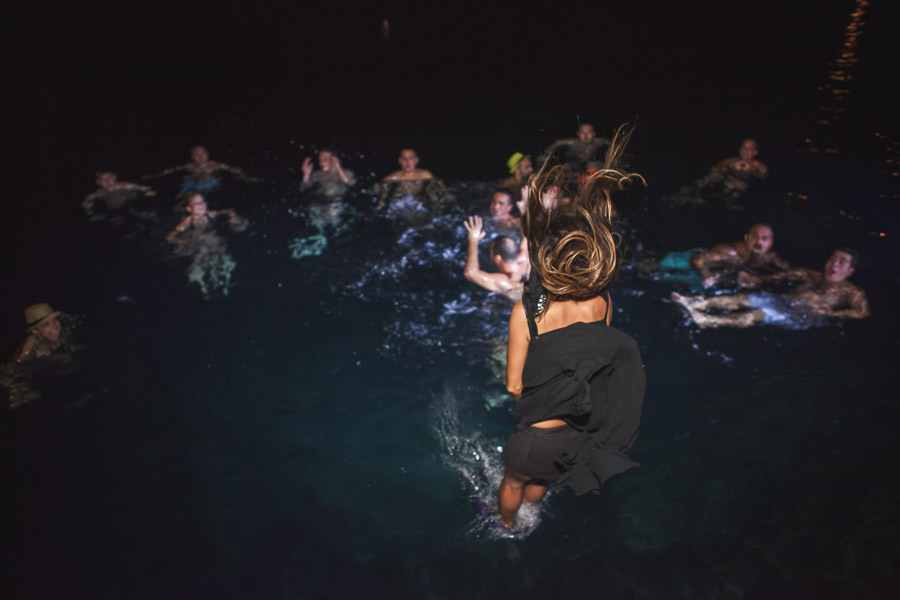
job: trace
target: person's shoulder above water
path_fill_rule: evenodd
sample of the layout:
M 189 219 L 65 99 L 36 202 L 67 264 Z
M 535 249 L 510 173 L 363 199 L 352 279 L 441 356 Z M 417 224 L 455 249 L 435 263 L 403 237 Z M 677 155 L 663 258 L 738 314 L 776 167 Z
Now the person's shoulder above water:
M 415 150 L 408 148 L 402 150 L 398 159 L 401 169 L 390 174 L 384 178 L 384 181 L 403 181 L 432 179 L 433 175 L 430 171 L 418 168 L 419 158 Z

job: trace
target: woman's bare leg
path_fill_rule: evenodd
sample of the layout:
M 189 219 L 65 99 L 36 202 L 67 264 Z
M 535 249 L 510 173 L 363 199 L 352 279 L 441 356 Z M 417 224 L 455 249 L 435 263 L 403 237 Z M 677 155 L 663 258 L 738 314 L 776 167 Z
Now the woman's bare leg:
M 546 493 L 548 489 L 548 486 L 544 484 L 534 483 L 529 483 L 525 485 L 524 496 L 524 502 L 533 503 L 540 501 Z
M 536 482 L 515 472 L 507 466 L 505 469 L 503 479 L 500 485 L 498 494 L 500 518 L 502 523 L 509 528 L 513 527 L 517 513 L 523 502 L 533 503 L 540 501 L 547 491 L 547 485 Z

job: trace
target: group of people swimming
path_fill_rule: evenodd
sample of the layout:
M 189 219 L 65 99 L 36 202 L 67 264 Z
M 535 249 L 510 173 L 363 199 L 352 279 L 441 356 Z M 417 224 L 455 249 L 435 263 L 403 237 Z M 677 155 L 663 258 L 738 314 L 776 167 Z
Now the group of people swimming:
M 507 390 L 517 402 L 514 431 L 503 448 L 506 464 L 497 499 L 498 523 L 515 532 L 517 513 L 524 502 L 539 502 L 552 482 L 568 485 L 578 493 L 599 492 L 610 477 L 636 465 L 625 455 L 637 438 L 645 383 L 639 348 L 630 336 L 611 327 L 612 311 L 609 287 L 624 263 L 612 194 L 643 178 L 627 169 L 622 158 L 630 133 L 621 127 L 611 139 L 599 138 L 591 124 L 581 124 L 575 137 L 556 141 L 537 159 L 538 169 L 530 157 L 518 151 L 507 160 L 508 176 L 497 182 L 486 217 L 470 216 L 463 224 L 468 238 L 464 278 L 514 301 L 509 323 L 506 372 Z M 859 259 L 852 249 L 836 248 L 822 271 L 792 267 L 772 251 L 774 232 L 770 224 L 754 224 L 743 239 L 692 252 L 683 260 L 707 289 L 731 277 L 746 292 L 711 296 L 671 294 L 701 327 L 741 327 L 777 320 L 776 311 L 760 289 L 770 281 L 800 282 L 781 298 L 785 306 L 832 317 L 862 318 L 869 314 L 865 294 L 848 281 Z M 179 196 L 184 213 L 166 237 L 176 251 L 230 274 L 222 242 L 215 235 L 215 222 L 226 224 L 234 231 L 244 231 L 250 224 L 232 209 L 209 210 L 205 196 L 219 185 L 221 173 L 253 182 L 242 170 L 210 159 L 205 147 L 193 147 L 189 163 L 166 170 L 149 178 L 185 173 Z M 317 170 L 310 156 L 302 162 L 300 190 L 310 194 L 309 221 L 322 231 L 343 217 L 343 199 L 358 180 L 331 149 L 320 150 Z M 398 158 L 400 169 L 384 177 L 372 189 L 377 195 L 376 210 L 416 203 L 435 212 L 450 198 L 442 182 L 420 166 L 416 150 L 405 148 Z M 71 333 L 61 324 L 61 313 L 41 302 L 25 309 L 27 336 L 13 361 L 19 365 L 48 357 L 71 346 Z M 119 181 L 111 170 L 97 172 L 98 189 L 82 203 L 87 214 L 119 211 L 136 198 L 154 196 L 155 190 L 147 185 Z M 763 177 L 766 171 L 745 139 L 740 157 L 714 169 L 726 178 Z M 489 256 L 495 271 L 480 268 L 479 244 L 490 236 Z
M 821 270 L 792 266 L 773 251 L 774 229 L 767 223 L 757 223 L 751 227 L 742 240 L 717 244 L 711 248 L 669 253 L 662 261 L 636 261 L 634 267 L 645 273 L 659 272 L 666 279 L 700 280 L 703 289 L 718 287 L 713 295 L 672 293 L 671 298 L 682 306 L 699 327 L 747 327 L 758 324 L 797 324 L 812 317 L 863 318 L 870 314 L 865 293 L 848 280 L 858 265 L 859 255 L 854 249 L 843 247 L 834 249 Z M 521 220 L 514 212 L 524 213 L 529 191 L 529 185 L 522 185 L 520 199 L 514 203 L 510 188 L 499 187 L 494 191 L 486 217 L 471 216 L 463 223 L 467 233 L 467 258 L 463 274 L 466 279 L 490 291 L 500 293 L 516 302 L 521 296 L 531 267 L 525 235 L 520 232 Z M 745 191 L 750 177 L 765 177 L 768 169 L 756 159 L 757 148 L 754 139 L 745 139 L 741 146 L 739 157 L 723 160 L 713 168 L 717 181 L 724 181 L 731 192 Z M 498 185 L 527 183 L 534 170 L 529 158 L 518 152 L 510 158 L 511 176 Z M 488 228 L 494 232 L 489 244 L 490 261 L 496 271 L 482 269 L 479 259 L 479 243 L 486 238 Z M 557 190 L 550 188 L 542 191 L 544 204 L 555 201 Z M 794 286 L 789 291 L 778 293 L 766 289 L 780 282 Z M 595 170 L 582 164 L 581 178 L 590 176 Z M 559 141 L 548 152 L 563 144 Z

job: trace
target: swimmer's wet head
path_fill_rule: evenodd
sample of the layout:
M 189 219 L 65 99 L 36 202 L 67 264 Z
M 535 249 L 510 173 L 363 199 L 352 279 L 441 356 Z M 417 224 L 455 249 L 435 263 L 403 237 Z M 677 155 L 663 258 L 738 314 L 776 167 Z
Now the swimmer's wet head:
M 760 256 L 764 255 L 772 248 L 774 241 L 774 232 L 772 227 L 765 223 L 758 223 L 753 225 L 744 238 L 748 250 L 754 255 Z
M 508 190 L 502 189 L 498 189 L 493 193 L 490 205 L 490 212 L 493 219 L 510 219 L 513 204 L 512 195 Z
M 111 169 L 101 169 L 96 172 L 96 184 L 101 188 L 110 191 L 115 189 L 117 181 L 117 176 Z
M 406 148 L 401 151 L 398 161 L 403 171 L 412 172 L 416 169 L 419 159 L 414 149 Z
M 826 262 L 825 267 L 825 279 L 830 283 L 837 283 L 845 280 L 853 274 L 858 263 L 858 253 L 854 249 L 846 248 L 837 248 L 831 255 Z
M 751 138 L 743 140 L 743 141 L 739 150 L 739 156 L 745 161 L 751 161 L 758 153 L 758 149 L 756 141 Z
M 188 197 L 185 203 L 185 210 L 193 216 L 201 216 L 207 213 L 207 205 L 204 197 L 198 193 L 194 193 Z
M 196 145 L 191 150 L 191 158 L 192 162 L 199 166 L 205 166 L 209 161 L 209 154 L 206 148 L 201 145 Z

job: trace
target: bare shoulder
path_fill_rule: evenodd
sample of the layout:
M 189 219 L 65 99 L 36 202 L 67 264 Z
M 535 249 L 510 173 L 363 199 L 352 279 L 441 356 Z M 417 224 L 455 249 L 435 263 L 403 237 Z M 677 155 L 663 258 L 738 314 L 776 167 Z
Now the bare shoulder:
M 517 320 L 525 320 L 525 314 L 524 305 L 522 301 L 517 301 L 512 308 L 510 320 L 512 321 Z
M 524 339 L 525 340 L 530 339 L 524 306 L 522 300 L 515 303 L 511 312 L 509 324 L 510 343 Z

